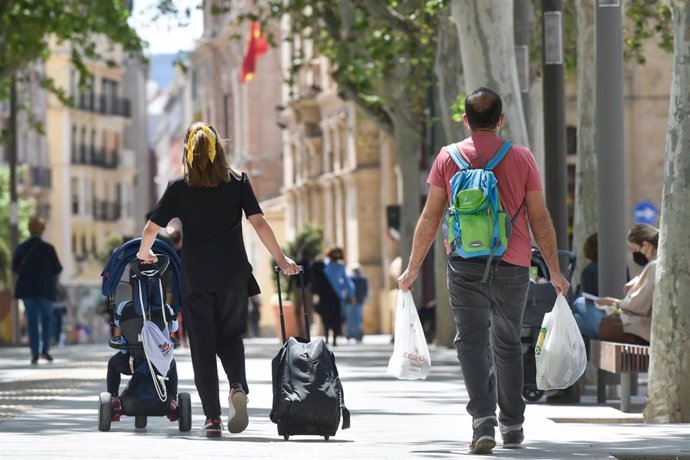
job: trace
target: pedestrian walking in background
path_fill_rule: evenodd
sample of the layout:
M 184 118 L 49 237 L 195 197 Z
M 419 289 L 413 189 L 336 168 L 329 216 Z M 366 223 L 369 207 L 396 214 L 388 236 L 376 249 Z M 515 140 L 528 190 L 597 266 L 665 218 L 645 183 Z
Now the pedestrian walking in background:
M 137 257 L 145 263 L 155 263 L 157 259 L 150 249 L 159 230 L 177 216 L 181 221 L 184 238 L 182 250 L 182 286 L 184 314 L 189 341 L 195 381 L 206 419 L 200 435 L 210 437 L 219 437 L 222 431 L 221 412 L 216 356 L 220 359 L 230 385 L 228 427 L 231 433 L 243 432 L 248 423 L 247 404 L 248 389 L 245 368 L 245 356 L 242 338 L 246 332 L 249 298 L 260 292 L 247 257 L 242 234 L 242 213 L 246 216 L 264 245 L 269 251 L 285 275 L 298 274 L 298 266 L 283 253 L 271 228 L 264 217 L 247 175 L 230 168 L 215 128 L 202 122 L 190 125 L 185 134 L 183 154 L 183 177 L 170 182 L 144 228 L 140 247 Z
M 53 303 L 56 298 L 56 288 L 58 276 L 63 270 L 54 247 L 41 239 L 45 228 L 45 223 L 42 218 L 34 217 L 29 220 L 28 227 L 31 237 L 19 245 L 13 257 L 12 264 L 12 270 L 16 277 L 14 297 L 22 300 L 24 304 L 27 327 L 31 351 L 31 364 L 38 364 L 39 355 L 51 363 L 53 359 L 49 353 L 52 327 Z
M 52 305 L 53 323 L 53 330 L 52 335 L 53 342 L 56 346 L 60 347 L 64 346 L 63 320 L 70 310 L 70 303 L 67 290 L 62 283 L 58 282 L 56 288 L 56 298 Z
M 313 263 L 311 273 L 314 292 L 319 298 L 315 305 L 315 309 L 322 319 L 324 327 L 326 342 L 332 332 L 332 345 L 337 347 L 337 338 L 341 333 L 343 317 L 347 303 L 354 298 L 354 285 L 346 272 L 342 247 L 334 247 L 328 250 L 325 257 L 317 260 Z
M 512 231 L 507 242 L 507 249 L 502 257 L 462 257 L 456 252 L 450 253 L 448 279 L 451 307 L 457 330 L 455 344 L 469 399 L 467 410 L 473 420 L 473 433 L 469 451 L 476 453 L 489 453 L 495 446 L 495 426 L 499 426 L 505 448 L 520 447 L 524 439 L 523 428 L 525 404 L 522 398 L 523 373 L 520 334 L 521 319 L 526 305 L 531 254 L 530 227 L 550 271 L 552 283 L 558 293 L 566 294 L 570 285 L 559 269 L 555 231 L 544 200 L 540 176 L 533 154 L 524 146 L 506 144 L 498 134 L 504 122 L 501 99 L 493 90 L 479 88 L 466 97 L 463 120 L 471 135 L 466 140 L 442 148 L 433 164 L 427 181 L 429 185 L 428 197 L 415 231 L 409 264 L 399 279 L 399 288 L 405 292 L 412 287 L 449 204 L 455 204 L 450 181 L 461 170 L 484 168 L 498 152 L 508 152 L 493 169 L 503 210 L 512 222 Z M 500 411 L 497 419 L 496 414 L 497 403 Z
M 354 298 L 352 302 L 347 304 L 346 310 L 347 322 L 347 334 L 348 340 L 353 340 L 361 344 L 363 337 L 362 325 L 363 319 L 363 306 L 368 296 L 368 280 L 361 271 L 359 264 L 353 264 L 352 269 L 351 279 L 354 285 Z

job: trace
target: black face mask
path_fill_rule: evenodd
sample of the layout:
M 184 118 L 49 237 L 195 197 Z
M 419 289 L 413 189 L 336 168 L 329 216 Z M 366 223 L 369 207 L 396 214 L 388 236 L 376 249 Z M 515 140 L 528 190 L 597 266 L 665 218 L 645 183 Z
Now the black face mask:
M 639 265 L 644 267 L 644 266 L 648 264 L 649 260 L 648 259 L 642 252 L 637 251 L 632 253 L 633 259 L 634 262 Z

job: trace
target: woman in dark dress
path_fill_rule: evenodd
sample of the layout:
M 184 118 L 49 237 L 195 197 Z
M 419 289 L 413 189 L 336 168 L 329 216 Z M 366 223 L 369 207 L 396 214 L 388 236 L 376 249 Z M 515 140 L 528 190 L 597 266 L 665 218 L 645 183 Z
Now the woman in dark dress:
M 185 240 L 182 250 L 182 282 L 183 304 L 196 385 L 207 421 L 201 431 L 202 436 L 215 437 L 221 436 L 222 428 L 216 356 L 219 357 L 230 384 L 228 428 L 231 433 L 241 433 L 248 425 L 247 404 L 248 385 L 246 380 L 243 338 L 247 328 L 248 298 L 260 292 L 245 250 L 242 233 L 242 213 L 248 219 L 261 240 L 274 258 L 285 275 L 298 274 L 298 265 L 285 256 L 262 212 L 246 174 L 234 171 L 228 166 L 223 148 L 213 127 L 198 121 L 187 128 L 183 159 L 184 177 L 171 181 L 150 217 L 143 231 L 141 245 L 137 256 L 143 263 L 155 263 L 157 259 L 150 249 L 159 230 L 175 217 L 181 220 Z
M 326 342 L 331 332 L 333 333 L 332 345 L 337 346 L 337 338 L 341 333 L 343 314 L 347 304 L 354 295 L 354 285 L 346 272 L 344 263 L 343 250 L 337 246 L 328 251 L 325 258 L 317 259 L 312 265 L 311 273 L 312 279 L 312 291 L 320 297 L 315 305 L 315 309 L 322 319 L 324 326 Z

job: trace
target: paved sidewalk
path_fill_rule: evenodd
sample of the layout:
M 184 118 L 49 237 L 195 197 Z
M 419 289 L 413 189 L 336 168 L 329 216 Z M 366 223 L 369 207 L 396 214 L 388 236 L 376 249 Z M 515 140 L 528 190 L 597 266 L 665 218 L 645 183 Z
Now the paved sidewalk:
M 105 346 L 74 346 L 54 350 L 55 363 L 30 366 L 26 349 L 0 348 L 0 459 L 102 459 L 205 458 L 344 459 L 465 458 L 471 435 L 470 419 L 464 411 L 467 400 L 454 350 L 432 348 L 432 374 L 427 381 L 398 381 L 387 376 L 384 371 L 392 348 L 385 336 L 366 337 L 363 345 L 341 345 L 334 349 L 344 384 L 346 404 L 352 413 L 352 429 L 338 432 L 328 443 L 317 437 L 295 436 L 285 443 L 268 417 L 272 401 L 270 361 L 280 344 L 274 339 L 246 340 L 248 374 L 250 389 L 250 425 L 244 433 L 235 435 L 225 432 L 220 440 L 199 438 L 196 433 L 203 422 L 201 407 L 194 386 L 188 349 L 176 351 L 181 390 L 191 393 L 193 405 L 193 432 L 180 434 L 176 424 L 159 417 L 149 418 L 147 429 L 135 430 L 133 418 L 125 417 L 107 433 L 97 431 L 97 394 L 104 390 L 107 358 L 114 352 Z M 572 406 L 548 406 L 543 401 L 528 406 L 525 427 L 526 440 L 524 449 L 513 451 L 497 447 L 493 456 L 504 459 L 690 458 L 690 425 L 644 425 L 638 414 L 623 414 L 612 407 L 583 404 Z M 221 387 L 224 396 L 228 389 L 225 382 Z

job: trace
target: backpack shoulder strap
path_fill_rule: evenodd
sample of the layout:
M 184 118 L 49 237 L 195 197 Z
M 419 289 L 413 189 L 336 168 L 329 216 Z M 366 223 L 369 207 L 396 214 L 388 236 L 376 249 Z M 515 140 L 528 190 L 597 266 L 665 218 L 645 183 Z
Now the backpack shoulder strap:
M 508 152 L 512 146 L 512 142 L 505 140 L 497 152 L 492 159 L 488 162 L 484 168 L 486 170 L 491 171 L 501 162 Z
M 463 159 L 461 154 L 456 144 L 452 143 L 445 147 L 449 153 L 451 157 L 460 169 L 461 171 L 463 170 L 470 169 L 470 165 Z

